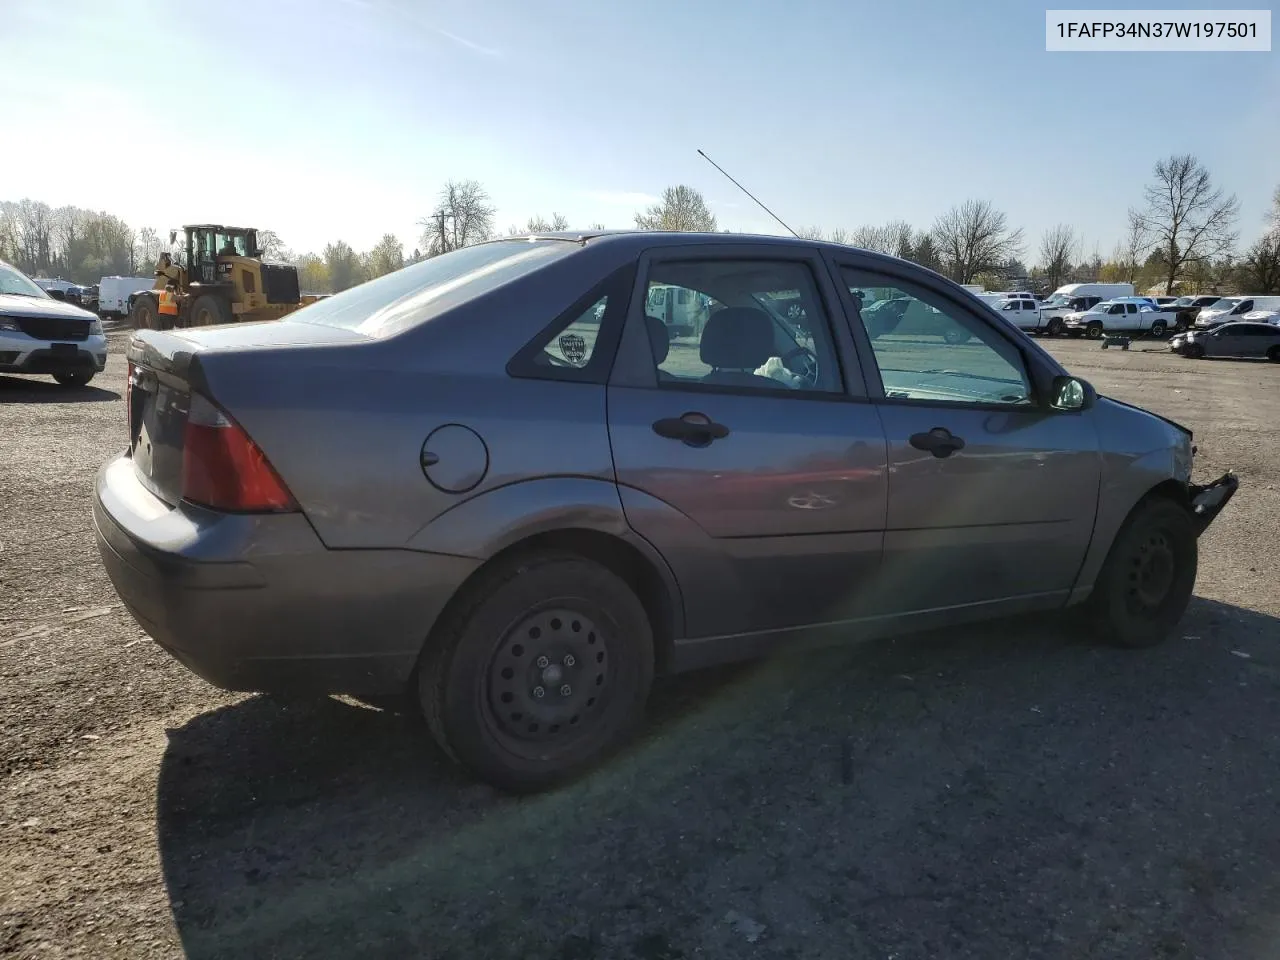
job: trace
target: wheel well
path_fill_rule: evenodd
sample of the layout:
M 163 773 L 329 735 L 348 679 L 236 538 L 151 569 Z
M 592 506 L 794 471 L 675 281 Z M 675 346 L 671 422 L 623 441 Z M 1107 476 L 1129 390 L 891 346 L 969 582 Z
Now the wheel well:
M 1175 479 L 1168 479 L 1151 488 L 1134 506 L 1129 512 L 1130 516 L 1144 503 L 1157 498 L 1169 499 L 1183 506 L 1190 506 L 1186 486 Z
M 461 602 L 475 582 L 495 566 L 509 562 L 516 557 L 538 552 L 557 551 L 569 552 L 598 563 L 625 581 L 635 591 L 645 610 L 653 633 L 656 672 L 665 672 L 671 656 L 674 637 L 674 600 L 655 567 L 638 549 L 615 536 L 590 529 L 564 529 L 534 535 L 509 546 L 487 560 L 467 578 L 437 618 L 437 623 L 443 623 L 456 603 Z

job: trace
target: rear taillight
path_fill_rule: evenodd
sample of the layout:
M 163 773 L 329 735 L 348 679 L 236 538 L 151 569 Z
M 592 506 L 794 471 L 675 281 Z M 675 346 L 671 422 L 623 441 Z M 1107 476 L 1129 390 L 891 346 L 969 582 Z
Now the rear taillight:
M 184 436 L 182 497 L 189 502 L 228 512 L 280 512 L 297 510 L 296 502 L 259 447 L 231 417 L 198 394 L 192 394 Z

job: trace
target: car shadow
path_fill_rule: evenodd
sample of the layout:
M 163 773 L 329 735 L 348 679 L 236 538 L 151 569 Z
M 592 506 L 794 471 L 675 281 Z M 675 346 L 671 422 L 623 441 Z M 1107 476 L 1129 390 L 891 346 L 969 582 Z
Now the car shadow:
M 1274 775 L 1280 754 L 1280 623 L 1267 615 L 1197 599 L 1172 640 L 1153 651 L 1098 648 L 1066 617 L 1015 621 L 872 644 L 816 650 L 659 681 L 645 730 L 632 747 L 574 785 L 532 798 L 509 798 L 470 780 L 438 754 L 413 716 L 336 699 L 289 705 L 254 696 L 170 730 L 158 784 L 158 842 L 174 920 L 187 956 L 639 957 L 648 960 L 742 955 L 767 946 L 769 956 L 945 955 L 963 947 L 972 956 L 1243 956 L 1279 892 L 1280 818 L 1275 817 Z
M 100 388 L 91 383 L 82 387 L 65 387 L 50 379 L 10 375 L 0 375 L 0 403 L 77 403 L 119 400 L 121 395 L 117 392 Z

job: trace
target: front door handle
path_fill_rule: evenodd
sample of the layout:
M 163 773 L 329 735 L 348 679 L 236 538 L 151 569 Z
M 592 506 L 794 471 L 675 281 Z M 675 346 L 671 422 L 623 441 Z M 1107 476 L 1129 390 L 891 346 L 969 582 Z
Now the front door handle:
M 696 412 L 689 412 L 678 418 L 665 418 L 655 421 L 651 426 L 658 436 L 668 439 L 680 440 L 687 445 L 695 447 L 705 447 L 715 440 L 727 437 L 730 431 L 727 426 L 714 422 L 704 415 Z
M 935 427 L 927 432 L 913 434 L 909 439 L 910 444 L 917 449 L 929 452 L 938 458 L 946 458 L 956 451 L 964 448 L 966 442 L 961 438 L 953 435 L 944 427 Z

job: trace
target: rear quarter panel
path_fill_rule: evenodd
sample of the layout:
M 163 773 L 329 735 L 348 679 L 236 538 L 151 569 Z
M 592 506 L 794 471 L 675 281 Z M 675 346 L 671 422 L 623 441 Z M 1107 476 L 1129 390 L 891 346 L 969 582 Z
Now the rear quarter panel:
M 511 378 L 504 369 L 511 356 L 590 287 L 626 261 L 604 244 L 600 250 L 587 249 L 395 336 L 327 347 L 260 349 L 201 355 L 202 375 L 212 393 L 260 445 L 324 541 L 331 548 L 405 548 L 486 558 L 520 533 L 518 521 L 498 508 L 457 514 L 437 537 L 432 522 L 497 490 L 536 477 L 574 477 L 608 486 L 612 519 L 602 515 L 597 496 L 577 515 L 583 524 L 611 527 L 621 516 L 613 476 L 602 384 Z M 481 436 L 487 452 L 488 469 L 476 487 L 461 493 L 443 492 L 428 480 L 421 463 L 422 446 L 433 430 L 447 424 L 462 424 Z

